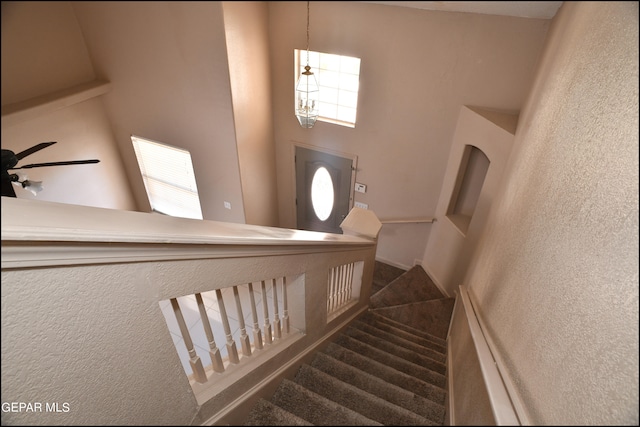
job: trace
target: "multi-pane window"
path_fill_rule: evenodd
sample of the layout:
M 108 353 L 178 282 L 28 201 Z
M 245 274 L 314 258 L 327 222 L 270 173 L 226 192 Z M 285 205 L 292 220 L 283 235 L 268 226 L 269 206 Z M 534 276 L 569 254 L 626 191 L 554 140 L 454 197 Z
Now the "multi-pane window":
M 151 207 L 153 211 L 172 216 L 197 219 L 203 219 L 191 158 L 189 151 L 135 136 L 131 136 L 133 145 Z
M 318 52 L 308 51 L 308 63 L 316 77 L 319 88 L 319 96 L 320 102 L 318 120 L 351 127 L 355 127 L 356 119 L 359 84 L 360 58 Z M 294 53 L 296 68 L 296 82 L 307 63 L 307 51 L 296 49 Z

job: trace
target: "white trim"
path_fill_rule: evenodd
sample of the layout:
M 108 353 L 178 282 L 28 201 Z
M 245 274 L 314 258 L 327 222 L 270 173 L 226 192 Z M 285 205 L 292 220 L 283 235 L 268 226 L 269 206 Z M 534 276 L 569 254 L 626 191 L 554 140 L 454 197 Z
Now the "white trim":
M 437 220 L 436 219 L 432 217 L 426 217 L 422 218 L 418 218 L 398 219 L 382 219 L 379 221 L 383 224 L 396 224 L 419 223 L 432 223 Z
M 448 426 L 456 426 L 455 419 L 455 414 L 453 402 L 454 402 L 454 391 L 452 370 L 453 362 L 453 358 L 452 353 L 451 344 L 450 340 L 447 340 L 447 371 L 448 391 L 447 395 L 448 405 Z M 453 313 L 455 313 L 455 304 L 454 309 Z M 450 335 L 448 333 L 447 337 Z
M 486 334 L 484 334 L 485 339 L 493 355 L 497 369 L 501 374 L 502 379 L 506 388 L 517 415 L 522 425 L 533 425 L 528 416 L 524 405 L 518 394 L 511 378 L 505 374 L 507 372 L 504 361 L 500 355 L 495 344 L 490 336 Z M 487 330 L 487 329 L 481 317 L 477 317 L 478 322 L 482 330 Z M 472 294 L 469 293 L 469 298 L 473 303 Z
M 376 256 L 375 260 L 382 263 L 387 264 L 391 266 L 405 270 L 405 272 L 412 268 L 403 264 L 399 263 L 389 260 Z
M 422 264 L 420 264 L 436 286 L 446 298 L 452 297 L 450 295 L 442 285 L 437 279 L 437 276 L 433 274 L 431 270 L 428 267 L 421 263 Z
M 465 286 L 461 284 L 460 289 L 460 295 L 462 300 L 470 331 L 478 357 L 479 361 L 492 409 L 493 414 L 497 425 L 521 425 L 512 402 L 494 358 L 486 340 Z

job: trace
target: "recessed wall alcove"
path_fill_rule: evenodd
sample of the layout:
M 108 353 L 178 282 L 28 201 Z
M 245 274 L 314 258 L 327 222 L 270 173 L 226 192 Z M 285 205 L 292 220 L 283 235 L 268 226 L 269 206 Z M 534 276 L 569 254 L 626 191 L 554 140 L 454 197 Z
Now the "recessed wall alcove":
M 472 145 L 465 145 L 456 180 L 447 211 L 447 216 L 456 227 L 465 235 L 466 235 L 470 222 L 473 216 L 490 163 L 489 159 L 482 150 Z
M 437 220 L 432 227 L 426 247 L 422 265 L 433 281 L 450 296 L 453 296 L 458 286 L 463 282 L 469 262 L 482 232 L 495 193 L 501 181 L 512 146 L 518 119 L 518 113 L 498 111 L 479 107 L 462 106 L 453 138 L 449 159 L 435 216 Z

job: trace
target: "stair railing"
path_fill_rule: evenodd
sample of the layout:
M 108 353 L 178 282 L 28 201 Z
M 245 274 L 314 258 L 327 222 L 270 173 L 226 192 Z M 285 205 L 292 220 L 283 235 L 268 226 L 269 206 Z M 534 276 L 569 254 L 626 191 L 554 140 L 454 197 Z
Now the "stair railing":
M 373 212 L 355 209 L 344 219 L 342 235 L 198 220 L 12 198 L 2 198 L 2 295 L 3 363 L 2 380 L 11 401 L 30 401 L 40 395 L 52 401 L 73 402 L 73 410 L 56 416 L 54 423 L 72 424 L 86 420 L 99 424 L 110 423 L 109 417 L 117 410 L 120 418 L 134 424 L 202 424 L 240 406 L 322 344 L 367 309 L 375 259 L 377 233 L 381 226 Z M 114 410 L 94 411 L 96 401 Z M 34 357 L 42 352 L 41 344 L 46 344 L 46 357 Z

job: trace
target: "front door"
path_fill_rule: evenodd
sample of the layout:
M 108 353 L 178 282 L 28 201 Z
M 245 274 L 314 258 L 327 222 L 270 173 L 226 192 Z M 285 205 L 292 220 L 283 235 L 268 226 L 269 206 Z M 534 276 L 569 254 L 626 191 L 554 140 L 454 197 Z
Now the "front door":
M 353 171 L 355 170 L 355 158 L 349 158 L 303 147 L 295 146 L 297 228 L 298 229 L 342 234 L 340 225 L 348 213 L 352 204 Z

